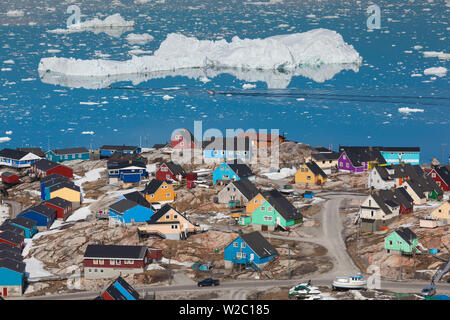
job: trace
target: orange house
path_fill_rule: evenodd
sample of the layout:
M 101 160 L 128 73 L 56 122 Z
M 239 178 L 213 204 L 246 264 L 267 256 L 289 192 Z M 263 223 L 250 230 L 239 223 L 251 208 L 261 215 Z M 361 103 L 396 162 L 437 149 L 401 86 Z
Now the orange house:
M 258 193 L 255 197 L 248 202 L 246 206 L 246 213 L 249 214 L 253 213 L 253 211 L 257 209 L 260 205 L 266 201 L 262 194 L 260 193 Z
M 302 164 L 300 168 L 295 175 L 295 183 L 302 183 L 321 184 L 325 183 L 327 179 L 327 176 L 319 166 L 313 161 L 310 162 Z
M 146 200 L 150 203 L 163 202 L 163 203 L 168 202 L 172 202 L 175 200 L 176 194 L 171 183 L 167 181 L 161 181 L 154 179 L 149 183 L 148 183 L 143 191 Z

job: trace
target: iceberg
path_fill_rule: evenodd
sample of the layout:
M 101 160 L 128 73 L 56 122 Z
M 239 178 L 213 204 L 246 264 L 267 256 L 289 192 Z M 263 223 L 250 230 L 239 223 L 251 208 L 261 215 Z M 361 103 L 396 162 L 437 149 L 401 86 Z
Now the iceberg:
M 119 61 L 98 59 L 88 60 L 69 58 L 50 57 L 41 59 L 38 68 L 41 78 L 45 78 L 45 74 L 61 75 L 65 78 L 73 77 L 77 78 L 95 77 L 99 79 L 110 78 L 119 78 L 123 80 L 128 77 L 132 80 L 139 74 L 145 74 L 145 77 L 152 77 L 157 73 L 177 75 L 186 75 L 199 79 L 204 77 L 211 78 L 218 74 L 225 73 L 230 73 L 238 78 L 249 82 L 262 81 L 267 82 L 269 87 L 284 88 L 288 85 L 292 76 L 304 75 L 318 82 L 322 82 L 329 79 L 342 70 L 350 69 L 357 72 L 362 61 L 361 57 L 352 45 L 346 44 L 341 35 L 334 31 L 326 29 L 314 29 L 306 32 L 274 36 L 263 39 L 241 39 L 236 36 L 229 43 L 225 40 L 200 40 L 194 37 L 189 37 L 179 34 L 169 34 L 153 55 L 135 56 L 125 61 Z

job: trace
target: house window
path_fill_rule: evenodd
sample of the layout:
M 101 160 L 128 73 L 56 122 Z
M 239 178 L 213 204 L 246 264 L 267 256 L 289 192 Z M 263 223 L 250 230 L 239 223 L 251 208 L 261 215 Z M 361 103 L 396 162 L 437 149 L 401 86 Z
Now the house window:
M 389 242 L 389 245 L 393 245 L 393 243 L 391 239 Z
M 170 215 L 166 215 L 166 219 L 170 219 Z
M 238 243 L 236 242 L 235 242 L 232 244 L 234 245 L 232 246 L 237 248 L 238 247 Z
M 343 164 L 342 161 L 341 163 L 340 161 L 339 164 L 342 168 Z
M 265 211 L 265 207 L 261 207 L 261 211 Z
M 216 149 L 213 153 L 214 155 L 218 155 L 218 151 Z
M 171 228 L 174 229 L 178 229 L 178 226 L 176 225 L 172 225 Z
M 268 212 L 272 212 L 273 208 L 272 210 L 272 207 L 268 207 Z
M 239 259 L 243 258 L 242 257 L 242 253 L 241 252 L 237 252 L 236 254 L 236 258 Z
M 102 258 L 100 261 L 99 259 L 99 264 L 102 265 L 104 265 L 104 261 Z
M 166 195 L 166 198 L 170 198 L 171 196 L 170 192 L 169 194 L 168 192 Z
M 168 168 L 166 167 L 161 167 L 161 171 L 163 172 L 167 172 L 168 170 Z
M 264 216 L 264 221 L 270 222 L 270 220 L 271 222 L 273 218 L 271 217 L 273 216 Z
M 180 142 L 180 146 L 184 146 L 184 142 Z
M 434 173 L 432 173 L 432 177 L 435 178 L 436 176 L 436 174 Z
M 241 243 L 241 248 L 245 248 L 246 247 L 245 243 Z
M 93 260 L 93 264 L 96 265 L 98 264 L 98 260 Z
M 308 175 L 307 178 L 307 180 L 311 180 L 311 176 Z
M 115 265 L 115 260 L 111 259 L 110 261 L 110 265 Z
M 346 168 L 349 168 L 349 163 L 346 163 Z
M 258 203 L 258 199 L 255 199 L 254 202 L 256 205 Z
M 121 260 L 116 260 L 116 265 L 121 265 Z
M 346 155 L 343 155 L 343 159 L 346 160 L 347 159 Z

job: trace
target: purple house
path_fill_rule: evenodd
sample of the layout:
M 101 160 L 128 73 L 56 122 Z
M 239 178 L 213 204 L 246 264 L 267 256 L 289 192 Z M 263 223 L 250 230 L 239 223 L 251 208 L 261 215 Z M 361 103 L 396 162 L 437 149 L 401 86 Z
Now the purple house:
M 386 165 L 386 161 L 382 155 L 378 150 L 371 147 L 355 147 L 341 146 L 339 150 L 341 154 L 338 161 L 338 169 L 341 171 L 345 171 L 355 173 L 363 172 L 374 167 L 378 165 Z

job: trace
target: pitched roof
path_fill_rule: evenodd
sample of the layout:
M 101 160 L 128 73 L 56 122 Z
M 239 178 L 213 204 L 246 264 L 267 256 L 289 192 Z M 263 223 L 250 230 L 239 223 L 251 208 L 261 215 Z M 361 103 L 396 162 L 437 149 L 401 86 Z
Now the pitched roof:
M 270 205 L 274 207 L 284 219 L 288 221 L 291 220 L 295 220 L 303 217 L 301 213 L 277 190 L 273 189 L 275 190 L 266 191 L 262 193 L 264 197 L 270 204 Z
M 23 261 L 23 257 L 21 253 L 9 250 L 0 250 L 0 259 L 8 258 L 9 259 L 21 262 Z
M 324 178 L 328 177 L 327 176 L 323 170 L 318 166 L 316 162 L 312 161 L 305 164 L 311 172 L 315 175 L 319 175 Z
M 21 228 L 17 226 L 11 224 L 9 219 L 6 221 L 2 223 L 4 224 L 0 225 L 0 232 L 3 231 L 10 231 L 14 233 L 22 235 L 24 234 L 24 230 Z
M 59 197 L 55 197 L 51 199 L 45 201 L 44 204 L 47 203 L 54 205 L 60 208 L 65 208 L 71 205 L 71 202 L 66 200 Z
M 413 240 L 417 238 L 417 235 L 412 231 L 408 228 L 400 228 L 395 231 L 397 234 L 409 244 L 412 244 Z
M 240 138 L 236 137 L 232 138 L 214 137 L 209 140 L 205 140 L 203 143 L 203 148 L 206 150 L 215 150 L 222 151 L 220 150 L 233 151 L 250 151 L 250 138 Z
M 35 220 L 29 219 L 25 217 L 17 216 L 17 217 L 11 220 L 11 223 L 30 229 L 36 225 L 37 223 Z
M 313 159 L 317 161 L 323 161 L 338 160 L 341 154 L 341 153 L 332 151 L 334 152 L 311 153 L 312 160 Z
M 128 283 L 127 283 L 123 278 L 119 277 L 104 291 L 115 300 L 139 300 L 140 296 L 136 290 Z
M 133 151 L 137 149 L 139 147 L 135 146 L 117 145 L 102 145 L 104 146 L 100 147 L 101 150 L 105 150 L 122 151 Z
M 45 184 L 50 183 L 55 183 L 65 181 L 69 181 L 71 180 L 67 177 L 60 175 L 56 173 L 53 173 L 49 175 L 40 179 L 40 182 Z
M 240 192 L 245 198 L 249 200 L 256 196 L 259 192 L 258 188 L 249 180 L 247 179 L 241 179 L 243 180 L 239 180 L 230 182 L 230 184 L 233 184 Z
M 18 175 L 10 172 L 3 172 L 1 175 L 7 177 L 16 176 Z
M 171 161 L 169 162 L 165 162 L 161 164 L 161 165 L 165 164 L 174 175 L 182 175 L 183 177 L 186 176 L 186 173 L 182 166 Z
M 250 233 L 244 234 L 240 236 L 243 241 L 251 248 L 254 253 L 258 255 L 258 257 L 262 258 L 278 254 L 277 250 L 257 231 L 255 231 Z
M 132 208 L 136 207 L 138 204 L 135 202 L 127 199 L 123 199 L 116 202 L 109 206 L 109 208 L 119 213 L 123 213 L 127 211 Z
M 81 190 L 79 186 L 76 185 L 72 182 L 68 181 L 64 181 L 62 182 L 51 186 L 49 190 L 51 192 L 62 189 L 63 188 L 67 188 L 78 192 L 82 192 L 79 190 Z
M 362 162 L 376 161 L 380 164 L 387 164 L 384 158 L 376 147 L 356 146 L 341 146 L 339 150 L 342 152 L 345 152 L 352 163 L 356 167 L 362 166 Z
M 20 214 L 27 212 L 32 211 L 39 213 L 48 217 L 54 215 L 56 212 L 56 210 L 45 205 L 41 203 L 35 206 L 30 207 L 21 212 Z
M 20 273 L 24 273 L 25 271 L 25 263 L 8 258 L 2 258 L 4 259 L 0 259 L 0 268 L 4 268 Z
M 158 222 L 159 219 L 172 209 L 173 210 L 179 215 L 185 219 L 189 221 L 183 214 L 179 212 L 174 208 L 167 204 L 166 204 L 160 208 L 157 212 L 152 215 L 149 221 L 147 221 L 147 224 L 161 224 L 162 222 Z M 180 223 L 177 221 L 172 221 L 168 222 L 163 222 L 165 223 L 172 223 L 170 224 L 176 223 Z
M 446 185 L 450 186 L 450 171 L 447 167 L 443 166 L 439 166 L 441 167 L 435 167 L 434 169 L 436 172 L 445 183 Z
M 21 151 L 8 148 L 3 148 L 5 149 L 0 150 L 0 157 L 13 159 L 15 160 L 19 160 L 26 156 L 29 153 L 27 152 Z
M 239 161 L 227 161 L 226 164 L 234 171 L 237 176 L 241 178 L 245 178 L 249 177 L 254 176 L 254 174 L 250 168 L 250 167 L 243 163 Z
M 143 259 L 147 251 L 147 246 L 121 245 L 101 245 L 89 244 L 86 249 L 84 256 L 84 258 L 92 259 L 93 258 L 106 258 L 127 259 Z
M 60 164 L 46 159 L 42 159 L 37 161 L 31 166 L 35 166 L 38 169 L 45 172 L 49 170 L 58 166 L 63 166 Z
M 164 181 L 153 179 L 147 184 L 146 185 L 143 191 L 144 194 L 154 194 L 160 187 L 165 181 Z
M 8 244 L 4 243 L 0 243 L 0 251 L 8 251 L 12 252 L 16 254 L 21 254 L 22 250 L 20 248 L 12 246 Z
M 107 168 L 110 169 L 121 169 L 131 167 L 136 167 L 144 169 L 146 168 L 146 166 L 143 162 L 134 160 L 130 161 L 108 161 L 107 164 Z
M 65 155 L 83 153 L 89 153 L 88 149 L 84 147 L 78 147 L 74 148 L 70 148 L 58 149 L 50 150 L 56 155 Z
M 41 148 L 37 147 L 33 147 L 29 148 L 17 148 L 18 151 L 20 151 L 28 153 L 32 153 L 36 155 L 37 156 L 41 157 L 45 157 L 45 153 L 43 152 Z
M 397 151 L 400 152 L 420 152 L 420 147 L 373 147 L 379 149 L 380 151 L 393 152 Z
M 19 244 L 23 242 L 24 240 L 24 236 L 21 235 L 10 231 L 2 231 L 4 232 L 0 232 L 0 239 L 2 239 L 15 244 Z
M 123 195 L 124 198 L 134 202 L 144 207 L 151 208 L 152 210 L 152 206 L 151 205 L 140 192 L 136 191 L 135 191 Z

